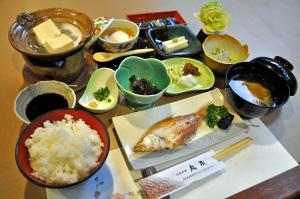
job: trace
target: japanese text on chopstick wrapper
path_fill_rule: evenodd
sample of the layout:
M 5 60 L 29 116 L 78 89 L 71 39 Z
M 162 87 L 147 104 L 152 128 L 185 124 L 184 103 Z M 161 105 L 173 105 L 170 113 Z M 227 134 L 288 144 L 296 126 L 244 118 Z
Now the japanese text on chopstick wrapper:
M 184 162 L 153 175 L 143 179 L 139 181 L 139 183 L 150 199 L 158 199 L 175 192 L 189 185 L 194 182 L 202 179 L 224 169 L 225 165 L 221 162 L 220 162 L 212 158 L 215 153 L 212 151 L 210 151 L 204 154 L 203 154 Z

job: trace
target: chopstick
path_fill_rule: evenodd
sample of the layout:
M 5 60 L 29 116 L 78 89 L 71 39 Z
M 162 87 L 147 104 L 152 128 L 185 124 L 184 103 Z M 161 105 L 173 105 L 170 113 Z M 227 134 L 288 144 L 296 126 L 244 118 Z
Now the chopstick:
M 253 142 L 253 139 L 249 137 L 247 137 L 243 139 L 238 142 L 237 142 L 230 146 L 216 153 L 217 154 L 213 156 L 214 159 L 219 160 L 223 159 L 235 152 L 242 148 L 246 147 L 247 146 Z

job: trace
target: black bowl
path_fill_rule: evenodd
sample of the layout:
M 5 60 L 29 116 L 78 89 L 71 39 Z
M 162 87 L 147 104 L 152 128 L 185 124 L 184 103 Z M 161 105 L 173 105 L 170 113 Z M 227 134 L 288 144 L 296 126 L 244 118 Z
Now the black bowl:
M 280 76 L 277 72 L 259 63 L 249 62 L 241 62 L 230 67 L 227 72 L 225 78 L 225 94 L 228 100 L 237 112 L 243 116 L 249 118 L 262 117 L 270 111 L 274 110 L 282 106 L 286 103 L 289 98 L 291 94 L 290 88 L 288 84 L 285 79 Z M 239 76 L 250 81 L 256 82 L 261 84 L 268 89 L 271 93 L 274 103 L 269 106 L 261 104 L 257 104 L 248 100 L 243 98 L 241 94 L 242 91 L 237 89 L 234 90 L 229 83 L 229 81 L 236 77 Z

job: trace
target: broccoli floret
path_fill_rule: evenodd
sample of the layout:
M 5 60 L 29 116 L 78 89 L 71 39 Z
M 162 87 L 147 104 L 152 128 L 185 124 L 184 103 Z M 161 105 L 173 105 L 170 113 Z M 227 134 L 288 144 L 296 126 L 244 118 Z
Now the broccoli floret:
M 230 114 L 225 106 L 217 106 L 213 104 L 210 104 L 207 108 L 207 114 L 206 118 L 207 124 L 210 128 L 213 128 L 218 124 L 219 120 L 226 118 Z

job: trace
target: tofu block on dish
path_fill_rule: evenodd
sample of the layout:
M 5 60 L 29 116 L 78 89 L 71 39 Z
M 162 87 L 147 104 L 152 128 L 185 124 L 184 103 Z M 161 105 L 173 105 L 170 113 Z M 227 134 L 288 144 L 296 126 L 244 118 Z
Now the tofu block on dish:
M 183 35 L 182 37 L 180 37 L 169 40 L 162 42 L 162 44 L 164 51 L 168 53 L 180 50 L 188 47 L 188 39 L 187 41 Z
M 70 37 L 65 34 L 61 34 L 61 35 L 55 37 L 51 37 L 47 39 L 44 46 L 47 50 L 49 52 L 62 52 L 70 49 L 74 47 L 74 42 Z
M 60 35 L 61 35 L 61 33 L 60 31 L 51 19 L 49 19 L 45 21 L 38 25 L 33 28 L 33 32 L 34 32 L 39 43 L 44 46 L 46 42 L 47 39 L 51 37 L 56 37 Z

